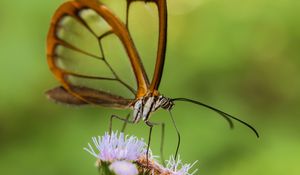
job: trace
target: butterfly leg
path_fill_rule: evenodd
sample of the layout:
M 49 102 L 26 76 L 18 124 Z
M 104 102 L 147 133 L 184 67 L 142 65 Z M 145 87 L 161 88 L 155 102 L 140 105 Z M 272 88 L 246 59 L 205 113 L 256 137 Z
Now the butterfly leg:
M 162 128 L 161 133 L 161 143 L 160 148 L 161 160 L 164 167 L 165 165 L 165 161 L 163 151 L 164 144 L 165 130 L 165 123 L 160 123 L 161 125 L 161 130 Z
M 161 141 L 160 150 L 161 158 L 163 165 L 165 165 L 163 153 L 164 140 L 165 130 L 165 123 L 161 122 L 163 123 L 154 123 L 147 121 L 146 122 L 146 123 L 150 128 L 148 142 L 147 153 L 146 157 L 147 155 L 147 161 L 148 163 L 148 159 L 150 146 L 152 131 L 153 126 L 158 125 L 162 126 L 161 127 Z
M 123 126 L 121 130 L 122 133 L 123 131 L 123 134 L 125 130 L 128 122 L 125 122 L 124 121 Z M 129 121 L 130 113 L 128 113 L 125 120 L 128 121 Z
M 147 166 L 148 168 L 149 162 L 149 152 L 151 140 L 152 131 L 154 124 L 148 121 L 146 121 L 146 124 L 150 127 L 148 139 L 148 142 L 146 154 Z
M 131 115 L 127 115 L 127 117 L 125 118 L 120 117 L 116 115 L 112 115 L 110 118 L 109 130 L 109 134 L 113 133 L 112 132 L 112 126 L 114 117 L 116 119 L 118 119 L 124 122 L 124 124 L 122 130 L 123 132 L 124 126 L 125 124 L 125 128 L 127 123 L 134 124 L 134 122 L 129 120 L 129 116 Z

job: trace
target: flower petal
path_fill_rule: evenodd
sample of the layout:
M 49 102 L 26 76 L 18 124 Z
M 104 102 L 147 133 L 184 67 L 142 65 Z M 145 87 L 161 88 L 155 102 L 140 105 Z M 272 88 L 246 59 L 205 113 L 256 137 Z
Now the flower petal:
M 135 164 L 132 163 L 127 161 L 116 161 L 112 163 L 109 167 L 110 170 L 112 171 L 117 175 L 136 175 L 138 174 L 138 170 Z

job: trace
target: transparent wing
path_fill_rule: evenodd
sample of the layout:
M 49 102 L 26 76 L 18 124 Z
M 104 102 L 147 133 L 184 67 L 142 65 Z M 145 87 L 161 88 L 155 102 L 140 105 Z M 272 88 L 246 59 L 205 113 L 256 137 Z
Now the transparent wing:
M 148 77 L 153 77 L 149 87 L 148 92 L 156 94 L 162 77 L 165 59 L 166 50 L 167 34 L 167 17 L 168 13 L 166 0 L 127 0 L 126 16 L 124 18 L 124 13 L 118 14 L 118 16 L 122 16 L 131 35 L 142 59 L 144 64 L 147 65 L 146 68 Z M 102 3 L 108 4 L 110 9 L 114 9 L 115 12 L 120 12 L 120 2 L 124 2 L 124 0 L 101 0 Z
M 60 6 L 53 17 L 47 40 L 47 58 L 49 67 L 60 82 L 64 91 L 60 88 L 56 88 L 47 94 L 53 98 L 58 94 L 67 93 L 84 103 L 88 103 L 99 104 L 104 106 L 121 107 L 128 107 L 134 98 L 145 94 L 149 86 L 149 81 L 137 51 L 125 24 L 105 5 L 95 0 L 79 0 L 67 2 Z M 67 94 L 68 99 L 57 101 L 66 102 L 71 100 Z M 125 2 L 125 11 L 128 9 Z M 128 21 L 126 14 L 125 21 Z
M 151 75 L 152 79 L 148 92 L 156 94 L 158 90 L 161 80 L 163 72 L 165 60 L 167 39 L 167 34 L 168 18 L 167 20 L 168 13 L 167 8 L 167 4 L 166 0 L 127 0 L 130 8 L 137 5 L 138 3 L 131 3 L 134 2 L 140 2 L 139 4 L 147 4 L 146 8 L 137 8 L 144 11 L 144 12 L 138 12 L 145 15 L 140 18 L 141 15 L 130 15 L 130 19 L 134 16 L 134 20 L 130 20 L 129 24 L 133 22 L 138 22 L 143 25 L 147 22 L 145 26 L 141 26 L 147 31 L 146 35 L 151 37 L 146 40 L 151 42 L 153 42 L 147 45 L 147 50 L 152 50 L 152 54 L 147 53 L 142 57 L 147 66 L 151 68 L 148 75 Z M 138 41 L 144 37 L 139 36 L 135 37 L 135 34 L 140 32 L 134 28 L 132 30 L 132 26 L 133 25 L 129 25 L 129 28 L 132 33 L 135 43 L 136 43 L 141 54 L 143 54 L 140 49 L 139 45 L 143 45 L 145 39 L 141 42 Z M 147 16 L 145 12 L 146 11 L 150 12 L 151 17 L 145 18 Z M 147 59 L 147 55 L 151 55 L 151 58 Z M 156 56 L 156 61 L 154 61 Z

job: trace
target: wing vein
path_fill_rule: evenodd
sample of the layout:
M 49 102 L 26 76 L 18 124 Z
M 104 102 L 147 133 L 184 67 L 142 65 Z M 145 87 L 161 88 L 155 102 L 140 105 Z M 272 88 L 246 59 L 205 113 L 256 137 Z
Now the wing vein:
M 90 53 L 78 48 L 78 47 L 75 46 L 65 41 L 59 39 L 57 42 L 58 44 L 65 47 L 78 52 L 91 57 L 99 60 L 104 60 L 104 58 Z
M 103 39 L 108 36 L 112 34 L 115 34 L 110 31 L 109 31 L 105 33 L 100 37 L 99 36 L 98 43 L 99 47 L 103 57 L 103 60 L 110 70 L 117 80 L 123 85 L 131 92 L 132 92 L 135 96 L 136 92 L 130 85 L 126 83 L 122 80 L 121 79 L 113 68 L 108 62 L 105 56 L 105 55 L 102 43 L 102 39 Z

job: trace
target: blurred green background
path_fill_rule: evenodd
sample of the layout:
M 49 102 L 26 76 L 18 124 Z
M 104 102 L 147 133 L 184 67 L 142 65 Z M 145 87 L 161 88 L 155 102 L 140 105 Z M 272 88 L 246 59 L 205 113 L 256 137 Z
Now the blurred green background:
M 261 136 L 258 140 L 250 130 L 236 122 L 235 130 L 230 130 L 223 119 L 213 112 L 191 104 L 177 103 L 173 113 L 182 136 L 181 156 L 184 162 L 192 162 L 199 160 L 195 167 L 199 169 L 197 174 L 208 175 L 268 175 L 299 175 L 300 149 L 300 109 L 300 78 L 300 1 L 294 0 L 225 0 L 202 0 L 185 2 L 184 0 L 169 0 L 169 32 L 167 58 L 160 92 L 169 97 L 186 97 L 202 101 L 237 116 L 255 126 Z M 108 129 L 108 119 L 111 114 L 125 115 L 126 111 L 89 107 L 80 108 L 54 104 L 45 98 L 44 91 L 58 84 L 46 64 L 45 47 L 46 37 L 51 17 L 55 10 L 64 0 L 55 0 L 42 1 L 34 0 L 18 1 L 0 0 L 0 72 L 1 76 L 0 97 L 0 173 L 9 175 L 30 174 L 56 175 L 69 174 L 75 175 L 86 174 L 93 175 L 98 174 L 94 165 L 95 159 L 83 150 L 94 135 L 101 135 Z M 174 153 L 176 142 L 176 135 L 167 112 L 160 111 L 152 116 L 154 121 L 163 121 L 167 123 L 166 155 Z M 137 126 L 130 126 L 128 132 L 147 138 L 148 128 L 142 123 Z M 156 129 L 152 140 L 154 153 L 159 155 L 159 129 Z

